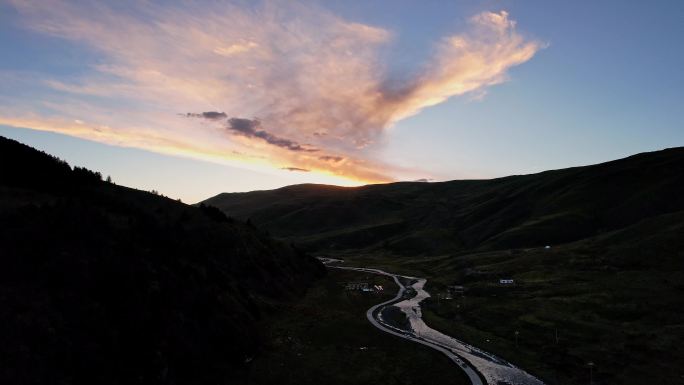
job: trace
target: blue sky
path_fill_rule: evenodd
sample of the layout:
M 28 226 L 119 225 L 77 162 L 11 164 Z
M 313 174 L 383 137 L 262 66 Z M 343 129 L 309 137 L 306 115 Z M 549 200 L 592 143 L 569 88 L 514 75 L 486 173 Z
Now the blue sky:
M 640 152 L 683 145 L 684 65 L 684 2 L 442 1 L 372 1 L 285 3 L 222 2 L 143 5 L 131 2 L 115 7 L 56 2 L 49 10 L 37 2 L 0 2 L 0 133 L 113 177 L 118 183 L 160 192 L 192 203 L 223 191 L 246 191 L 306 182 L 352 184 L 390 180 L 484 178 L 602 162 Z M 221 112 L 220 119 L 209 118 L 202 112 Z

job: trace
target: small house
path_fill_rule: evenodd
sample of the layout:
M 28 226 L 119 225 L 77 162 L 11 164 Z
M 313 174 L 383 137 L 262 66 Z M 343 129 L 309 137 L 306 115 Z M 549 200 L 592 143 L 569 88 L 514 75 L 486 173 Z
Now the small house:
M 456 295 L 463 295 L 465 291 L 465 287 L 461 285 L 449 285 L 448 288 L 449 294 Z
M 369 283 L 367 282 L 348 282 L 345 286 L 346 290 L 354 291 L 358 290 L 359 291 L 368 291 L 370 290 Z

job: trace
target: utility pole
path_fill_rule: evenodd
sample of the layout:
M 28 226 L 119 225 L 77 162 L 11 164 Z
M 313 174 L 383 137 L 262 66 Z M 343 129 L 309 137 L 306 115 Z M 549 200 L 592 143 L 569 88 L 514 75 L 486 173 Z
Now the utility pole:
M 589 366 L 590 376 L 590 385 L 593 385 L 593 367 L 595 366 L 594 362 L 591 361 L 587 363 L 588 368 Z
M 519 331 L 516 330 L 514 333 L 515 337 L 515 347 L 518 348 L 518 341 Z
M 559 343 L 558 332 L 557 326 L 555 329 L 555 341 L 556 345 Z

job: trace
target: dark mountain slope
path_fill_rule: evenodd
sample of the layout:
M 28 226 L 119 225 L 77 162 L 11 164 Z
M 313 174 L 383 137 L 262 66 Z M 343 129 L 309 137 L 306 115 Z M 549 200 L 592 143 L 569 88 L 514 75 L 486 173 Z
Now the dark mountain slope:
M 491 351 L 505 357 L 543 377 L 548 384 L 587 384 L 587 362 L 595 362 L 595 384 L 673 384 L 680 378 L 684 360 L 684 350 L 681 345 L 684 335 L 684 314 L 681 309 L 684 302 L 684 210 L 650 218 L 618 230 L 604 232 L 597 236 L 549 248 L 499 250 L 453 256 L 432 257 L 429 264 L 421 263 L 421 268 L 430 271 L 433 279 L 427 283 L 429 292 L 445 292 L 447 286 L 456 283 L 467 286 L 467 299 L 463 301 L 442 301 L 428 300 L 423 313 L 429 324 L 478 346 L 489 346 Z M 508 287 L 497 284 L 500 278 L 514 279 L 515 285 Z M 513 337 L 517 331 L 521 341 L 517 347 Z M 464 301 L 466 308 L 458 308 Z
M 320 252 L 335 251 L 359 265 L 376 266 L 429 278 L 426 289 L 434 295 L 423 303 L 423 315 L 431 326 L 511 360 L 551 384 L 587 384 L 587 362 L 595 362 L 594 381 L 598 384 L 676 383 L 684 363 L 683 335 L 684 261 L 684 148 L 672 148 L 596 165 L 488 180 L 455 181 L 440 183 L 398 183 L 350 188 L 310 185 L 291 186 L 277 190 L 237 194 L 222 194 L 206 201 L 227 213 L 267 228 L 272 234 Z M 438 299 L 454 284 L 466 286 L 466 295 L 451 301 Z M 515 285 L 499 285 L 501 278 L 514 279 Z
M 627 226 L 648 218 L 684 209 L 684 148 L 673 148 L 600 164 L 490 180 L 468 180 L 437 183 L 398 183 L 348 188 L 317 185 L 298 185 L 270 191 L 220 194 L 205 201 L 240 219 L 249 219 L 278 237 L 296 241 L 310 249 L 320 250 L 333 249 L 382 249 L 405 254 L 433 254 L 463 250 L 523 247 L 570 242 Z
M 317 261 L 288 246 L 273 240 L 254 227 L 234 220 L 209 207 L 192 207 L 154 194 L 121 187 L 102 181 L 100 175 L 84 169 L 71 169 L 66 163 L 14 141 L 0 137 L 0 331 L 0 382 L 20 384 L 133 384 L 137 383 L 194 384 L 230 383 L 239 379 L 249 357 L 259 352 L 259 333 L 254 324 L 273 310 L 271 304 L 289 300 L 301 295 L 311 280 L 324 273 Z

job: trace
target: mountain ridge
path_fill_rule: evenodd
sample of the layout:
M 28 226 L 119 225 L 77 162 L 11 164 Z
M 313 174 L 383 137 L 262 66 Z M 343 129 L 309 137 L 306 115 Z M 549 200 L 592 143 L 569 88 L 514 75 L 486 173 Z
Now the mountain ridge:
M 634 155 L 601 164 L 486 180 L 473 180 L 432 183 L 399 183 L 351 188 L 333 188 L 326 186 L 295 186 L 269 192 L 221 195 L 205 201 L 238 218 L 249 219 L 275 236 L 300 245 L 311 252 L 338 257 L 360 266 L 371 266 L 429 278 L 427 290 L 435 295 L 420 304 L 427 324 L 475 346 L 486 346 L 490 351 L 530 371 L 548 383 L 586 384 L 586 362 L 595 362 L 595 383 L 613 384 L 671 383 L 684 363 L 684 353 L 680 344 L 684 322 L 681 311 L 684 269 L 684 147 Z M 465 287 L 467 294 L 457 300 L 442 300 L 452 284 Z M 508 288 L 498 280 L 509 279 L 516 283 Z
M 355 187 L 342 187 L 310 184 L 287 186 L 279 189 L 245 193 L 222 193 L 204 201 L 238 218 L 249 219 L 281 238 L 299 243 L 310 250 L 363 249 L 392 249 L 392 243 L 399 243 L 394 251 L 403 248 L 402 244 L 426 237 L 432 242 L 448 245 L 430 252 L 438 253 L 460 248 L 465 249 L 536 246 L 541 244 L 569 242 L 633 223 L 638 220 L 684 208 L 682 200 L 684 182 L 676 170 L 684 169 L 684 147 L 675 147 L 588 166 L 581 166 L 485 180 L 460 180 L 441 182 L 403 182 Z M 537 236 L 530 236 L 533 231 L 544 233 Z M 418 246 L 409 248 L 412 252 L 418 250 Z
M 237 192 L 223 192 L 203 200 L 197 204 L 216 198 L 225 194 L 232 194 L 236 195 L 245 194 L 252 194 L 285 190 L 300 188 L 326 188 L 342 190 L 352 190 L 376 186 L 382 186 L 402 184 L 441 184 L 455 182 L 492 181 L 515 177 L 522 177 L 549 173 L 579 169 L 587 167 L 606 165 L 616 162 L 625 161 L 649 156 L 649 154 L 684 151 L 684 146 L 675 146 L 657 150 L 641 152 L 623 157 L 602 162 L 583 165 L 564 167 L 528 173 L 518 174 L 513 174 L 491 178 L 454 179 L 442 181 L 425 181 L 405 180 L 383 183 L 375 183 L 357 186 L 343 186 L 330 184 L 316 183 L 302 183 L 285 186 L 273 189 L 256 190 Z

